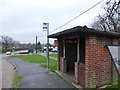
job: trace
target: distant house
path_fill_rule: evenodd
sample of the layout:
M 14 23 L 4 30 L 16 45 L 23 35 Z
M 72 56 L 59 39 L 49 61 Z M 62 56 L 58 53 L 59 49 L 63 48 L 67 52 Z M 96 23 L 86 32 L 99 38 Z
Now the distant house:
M 58 42 L 59 41 L 55 40 L 54 41 L 53 47 L 51 51 L 53 52 L 57 52 L 58 50 Z
M 120 34 L 109 32 L 100 31 L 85 27 L 78 26 L 73 28 L 72 28 L 47 36 L 50 38 L 57 38 L 58 42 L 58 72 L 63 74 L 60 75 L 66 74 L 67 75 L 71 75 L 73 81 L 83 87 L 88 88 L 99 87 L 110 84 L 116 83 L 117 81 L 116 77 L 118 76 L 118 75 L 112 62 L 111 57 L 108 50 L 106 46 L 109 44 L 118 44 L 120 39 Z
M 53 47 L 56 48 L 58 47 L 58 42 L 59 41 L 55 40 L 54 41 Z

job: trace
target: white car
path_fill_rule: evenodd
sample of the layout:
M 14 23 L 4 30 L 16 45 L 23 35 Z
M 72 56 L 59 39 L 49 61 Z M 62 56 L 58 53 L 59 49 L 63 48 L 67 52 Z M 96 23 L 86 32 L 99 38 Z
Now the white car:
M 55 52 L 59 51 L 56 49 L 58 48 L 54 48 L 50 51 Z
M 7 50 L 6 55 L 11 55 L 11 53 L 12 52 L 8 51 Z

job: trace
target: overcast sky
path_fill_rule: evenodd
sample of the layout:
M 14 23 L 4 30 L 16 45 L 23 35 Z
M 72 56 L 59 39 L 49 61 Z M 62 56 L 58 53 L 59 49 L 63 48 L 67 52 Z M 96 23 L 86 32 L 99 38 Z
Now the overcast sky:
M 93 21 L 96 15 L 102 14 L 103 10 L 103 8 L 101 8 L 106 0 L 88 12 L 78 18 L 72 22 L 65 26 L 61 28 L 56 31 L 52 32 L 55 29 L 66 22 L 78 15 L 92 6 L 100 1 L 101 0 L 0 0 L 0 29 L 2 32 L 1 34 L 3 35 L 7 35 L 15 40 L 19 41 L 22 43 L 35 43 L 35 36 L 38 36 L 38 41 L 42 42 L 40 43 L 45 43 L 46 41 L 46 32 L 42 30 L 43 22 L 49 22 L 49 28 L 50 32 L 54 33 L 60 31 L 65 30 L 63 29 L 71 28 L 75 26 L 81 26 L 88 25 L 86 26 L 90 27 L 90 25 Z

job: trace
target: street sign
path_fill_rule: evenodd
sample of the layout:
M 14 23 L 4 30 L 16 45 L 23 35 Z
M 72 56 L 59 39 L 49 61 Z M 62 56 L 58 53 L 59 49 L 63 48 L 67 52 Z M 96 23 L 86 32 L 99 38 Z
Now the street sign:
M 114 64 L 119 75 L 120 75 L 120 45 L 108 45 L 108 48 L 112 58 Z
M 47 50 L 46 54 L 47 60 L 47 70 L 49 70 L 49 38 L 47 37 Z M 49 35 L 49 23 L 43 23 L 43 30 L 46 31 L 47 31 L 47 36 Z
M 49 23 L 43 23 L 43 30 L 46 30 L 44 31 L 48 30 L 49 26 Z

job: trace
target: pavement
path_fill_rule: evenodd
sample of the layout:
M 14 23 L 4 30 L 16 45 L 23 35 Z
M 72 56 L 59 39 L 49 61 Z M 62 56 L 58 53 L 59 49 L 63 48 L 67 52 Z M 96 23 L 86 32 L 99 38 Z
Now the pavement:
M 3 88 L 13 88 L 13 80 L 15 72 L 15 69 L 13 68 L 15 68 L 11 63 L 7 61 L 8 58 L 3 54 L 4 55 L 0 55 L 0 74 L 1 72 L 0 77 L 0 82 L 1 80 L 0 85 L 0 89 Z
M 23 77 L 21 81 L 20 80 L 19 88 L 73 88 L 71 89 L 76 88 L 71 84 L 69 83 L 64 80 L 59 76 L 55 73 L 48 71 L 46 69 L 39 67 L 41 66 L 37 63 L 31 63 L 20 60 L 21 59 L 10 58 L 9 61 L 15 64 L 17 67 L 16 75 L 18 76 L 22 76 Z
M 0 90 L 2 89 L 2 56 L 0 54 Z

